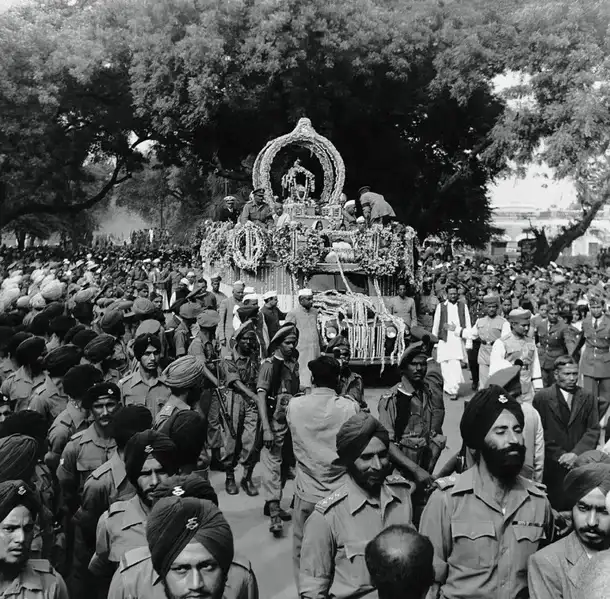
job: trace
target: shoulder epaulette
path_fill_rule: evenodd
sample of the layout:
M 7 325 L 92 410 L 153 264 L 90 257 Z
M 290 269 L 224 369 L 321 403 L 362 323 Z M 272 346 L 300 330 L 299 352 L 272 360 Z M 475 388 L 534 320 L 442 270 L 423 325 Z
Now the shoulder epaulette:
M 503 335 L 499 338 L 499 340 L 504 341 L 505 341 L 511 337 L 512 333 L 507 333 Z
M 80 431 L 75 433 L 71 436 L 70 441 L 75 441 L 81 438 L 84 434 L 86 430 L 86 429 L 82 431 Z
M 232 565 L 236 565 L 243 568 L 249 572 L 252 568 L 250 560 L 244 556 L 236 553 L 233 558 Z
M 449 488 L 454 486 L 457 480 L 457 474 L 452 474 L 451 476 L 445 477 L 440 478 L 435 481 L 436 484 L 440 490 L 445 490 Z
M 122 513 L 126 511 L 125 501 L 116 501 L 109 506 L 108 511 L 108 516 L 111 516 L 115 514 Z
M 128 380 L 134 373 L 135 372 L 129 372 L 128 374 L 123 377 L 118 381 L 118 385 L 120 386 Z
M 547 495 L 547 487 L 545 484 L 522 477 L 521 478 L 522 482 L 528 491 L 532 492 L 534 495 L 546 497 Z
M 106 462 L 105 462 L 92 472 L 90 476 L 96 480 L 100 479 L 103 475 L 110 471 L 111 471 L 111 465 L 108 461 Z
M 409 481 L 402 476 L 398 474 L 394 474 L 387 477 L 386 476 L 385 482 L 389 484 L 409 484 Z
M 327 512 L 330 508 L 348 495 L 347 487 L 343 486 L 333 493 L 317 503 L 315 509 L 319 512 L 323 514 Z
M 158 414 L 158 416 L 166 416 L 166 415 L 170 416 L 173 412 L 175 408 L 175 406 L 171 404 L 166 404 L 161 410 Z
M 272 363 L 272 359 L 271 357 L 267 357 L 262 360 L 261 364 L 264 363 Z
M 135 548 L 130 550 L 121 558 L 120 567 L 121 573 L 128 569 L 134 566 L 143 562 L 150 557 L 150 552 L 148 546 Z
M 42 573 L 53 573 L 54 570 L 49 561 L 45 559 L 30 559 L 28 562 L 31 567 L 37 572 Z

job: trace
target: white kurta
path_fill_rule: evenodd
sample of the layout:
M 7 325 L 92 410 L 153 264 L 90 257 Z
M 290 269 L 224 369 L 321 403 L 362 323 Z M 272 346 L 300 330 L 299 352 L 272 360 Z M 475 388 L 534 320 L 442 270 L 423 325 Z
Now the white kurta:
M 464 380 L 462 371 L 461 362 L 467 360 L 465 343 L 461 336 L 462 330 L 459 319 L 458 305 L 447 301 L 443 303 L 447 306 L 447 324 L 452 324 L 456 327 L 454 331 L 447 331 L 447 341 L 439 340 L 437 348 L 437 360 L 440 365 L 444 383 L 444 391 L 450 395 L 457 395 L 460 385 Z M 432 335 L 439 337 L 441 309 L 443 304 L 439 304 L 435 310 Z M 471 325 L 469 313 L 466 308 L 464 329 L 470 329 Z M 468 340 L 466 343 L 471 347 L 472 341 Z

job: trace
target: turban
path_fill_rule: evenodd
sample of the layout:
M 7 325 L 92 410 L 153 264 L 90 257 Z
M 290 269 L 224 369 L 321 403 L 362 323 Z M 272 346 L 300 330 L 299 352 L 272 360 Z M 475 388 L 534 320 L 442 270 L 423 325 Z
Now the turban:
M 108 398 L 113 399 L 117 402 L 121 402 L 121 394 L 117 384 L 110 382 L 101 382 L 94 385 L 89 388 L 82 400 L 82 407 L 86 409 L 90 409 L 93 403 L 102 398 Z
M 133 485 L 137 487 L 137 480 L 140 475 L 143 466 L 147 458 L 151 457 L 157 460 L 166 470 L 170 474 L 174 474 L 176 467 L 176 446 L 168 436 L 161 432 L 149 430 L 135 433 L 127 443 L 125 447 L 124 458 L 125 467 L 127 478 Z
M 32 365 L 41 357 L 46 349 L 46 341 L 41 337 L 30 337 L 21 343 L 17 349 L 15 356 L 19 364 L 24 365 Z
M 110 333 L 114 331 L 117 326 L 123 323 L 124 316 L 123 313 L 117 310 L 110 310 L 105 313 L 100 322 L 100 326 L 101 330 L 105 333 Z
M 15 507 L 24 506 L 29 510 L 33 519 L 36 519 L 40 506 L 36 494 L 23 480 L 17 479 L 13 479 L 0 482 L 0 522 L 2 522 L 10 513 Z
M 338 380 L 341 368 L 339 362 L 333 357 L 324 354 L 308 362 L 308 367 L 314 379 L 327 381 L 334 377 Z
M 19 434 L 14 434 L 0 439 L 0 481 L 23 479 L 28 481 L 32 478 L 38 458 L 39 447 L 37 441 L 32 437 Z
M 38 313 L 32 320 L 29 326 L 30 332 L 37 336 L 43 336 L 48 334 L 49 330 L 50 319 L 48 315 L 44 313 Z
M 78 304 L 91 302 L 97 294 L 97 290 L 92 287 L 88 287 L 90 288 L 80 290 L 75 293 L 73 300 Z
M 99 335 L 96 332 L 90 329 L 84 329 L 77 331 L 71 341 L 75 345 L 79 347 L 84 351 L 88 344 Z
M 210 309 L 206 309 L 200 313 L 197 317 L 197 323 L 200 328 L 212 328 L 217 326 L 220 320 L 219 313 L 215 310 Z
M 43 312 L 50 320 L 64 315 L 65 307 L 62 302 L 55 301 L 47 305 Z
M 18 347 L 26 340 L 33 337 L 31 333 L 23 331 L 19 331 L 13 335 L 9 343 L 8 348 L 8 354 L 11 356 L 16 356 L 16 352 Z
M 68 344 L 59 347 L 51 351 L 45 356 L 43 365 L 51 377 L 63 377 L 69 369 L 79 364 L 82 356 L 82 350 L 75 345 Z
M 330 340 L 326 347 L 326 352 L 332 355 L 335 350 L 339 350 L 343 348 L 350 350 L 350 345 L 348 340 L 341 334 L 337 334 L 334 338 Z
M 64 376 L 63 381 L 63 389 L 72 399 L 80 399 L 86 394 L 87 390 L 98 383 L 102 382 L 103 376 L 102 372 L 97 368 L 90 364 L 79 364 L 69 369 Z
M 146 351 L 149 346 L 152 346 L 160 352 L 161 350 L 161 343 L 158 337 L 154 335 L 150 334 L 146 334 L 137 336 L 133 344 L 133 352 L 136 359 L 140 360 Z
M 14 334 L 14 328 L 7 326 L 0 326 L 0 351 L 6 351 L 8 348 L 11 340 Z
M 482 448 L 485 437 L 496 420 L 504 410 L 511 412 L 523 428 L 524 422 L 524 416 L 520 404 L 502 388 L 496 385 L 492 385 L 488 388 L 478 391 L 466 405 L 460 424 L 460 430 L 462 438 L 466 445 L 472 449 L 478 450 Z
M 500 302 L 500 300 L 499 296 L 495 295 L 486 295 L 483 299 L 483 303 L 487 306 L 494 305 L 498 306 Z
M 583 497 L 596 488 L 600 488 L 605 496 L 610 490 L 610 465 L 606 463 L 596 462 L 577 467 L 569 471 L 564 480 L 564 490 L 566 505 L 572 507 Z
M 178 410 L 161 426 L 160 430 L 173 441 L 177 449 L 178 464 L 181 466 L 195 464 L 197 461 L 205 444 L 207 429 L 207 425 L 206 421 L 200 414 L 195 411 L 189 410 Z
M 119 449 L 123 449 L 135 434 L 151 428 L 153 420 L 151 411 L 145 405 L 128 405 L 118 410 L 115 415 L 112 422 L 112 435 L 116 442 Z
M 109 358 L 113 355 L 114 347 L 116 340 L 112 335 L 106 334 L 101 334 L 92 339 L 86 346 L 84 350 L 84 357 L 91 362 L 98 363 L 103 361 Z
M 147 522 L 146 535 L 151 555 L 152 565 L 157 573 L 164 579 L 176 558 L 191 541 L 197 541 L 206 548 L 216 560 L 224 572 L 228 571 L 233 560 L 234 550 L 233 534 L 224 516 L 212 502 L 200 499 L 172 496 L 158 501 L 151 511 Z
M 299 333 L 297 327 L 292 323 L 287 323 L 280 328 L 276 333 L 271 340 L 269 344 L 268 351 L 268 356 L 272 356 L 277 348 L 285 339 L 291 335 L 294 335 L 298 341 L 299 337 Z
M 86 330 L 83 324 L 74 324 L 65 334 L 63 339 L 65 343 L 72 343 L 74 338 L 76 334 L 82 331 Z M 82 346 L 81 349 L 85 349 Z M 79 344 L 74 344 L 77 345 Z
M 400 368 L 405 368 L 416 356 L 423 355 L 427 360 L 428 356 L 426 350 L 426 346 L 423 341 L 419 341 L 410 344 L 405 350 L 401 358 L 399 365 Z
M 30 299 L 30 307 L 34 309 L 38 309 L 41 310 L 45 308 L 46 304 L 46 302 L 42 295 L 39 293 L 35 295 Z
M 594 463 L 599 463 L 610 464 L 610 455 L 602 451 L 598 450 L 588 450 L 577 457 L 573 464 L 573 469 L 589 464 Z
M 34 438 L 41 448 L 45 446 L 49 427 L 46 417 L 39 412 L 29 409 L 25 409 L 12 414 L 4 422 L 0 424 L 0 438 L 4 438 L 13 435 L 24 435 Z
M 69 316 L 60 315 L 52 318 L 49 324 L 49 332 L 57 335 L 60 339 L 65 340 L 65 337 L 70 329 L 74 327 L 76 323 L 75 319 Z
M 184 498 L 188 497 L 208 500 L 218 506 L 218 497 L 213 487 L 209 481 L 196 472 L 188 475 L 177 475 L 170 477 L 164 481 L 159 483 L 152 493 L 151 493 L 156 500 L 166 497 L 180 497 Z
M 89 303 L 79 303 L 81 304 L 76 304 L 72 311 L 73 316 L 79 321 L 87 323 L 91 322 L 93 318 L 93 305 Z
M 259 311 L 259 307 L 255 305 L 247 306 L 238 308 L 237 313 L 239 319 L 242 323 L 247 321 L 253 318 L 257 315 Z
M 374 437 L 378 438 L 387 446 L 389 446 L 389 434 L 379 421 L 369 414 L 364 412 L 359 412 L 347 420 L 340 428 L 337 434 L 336 441 L 336 448 L 339 459 L 343 462 L 354 462 Z
M 19 309 L 28 309 L 30 305 L 30 300 L 29 296 L 22 296 L 17 299 L 16 306 Z
M 162 377 L 162 381 L 171 388 L 186 389 L 197 385 L 202 378 L 204 373 L 204 366 L 201 360 L 192 355 L 188 355 L 179 358 L 170 364 L 164 371 Z

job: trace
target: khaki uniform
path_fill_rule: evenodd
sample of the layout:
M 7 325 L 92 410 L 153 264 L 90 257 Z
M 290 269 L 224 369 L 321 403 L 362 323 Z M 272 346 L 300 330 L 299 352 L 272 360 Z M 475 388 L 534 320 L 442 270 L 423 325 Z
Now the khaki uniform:
M 371 499 L 349 475 L 344 485 L 319 503 L 306 522 L 301 553 L 299 579 L 299 592 L 301 599 L 320 599 L 330 597 L 341 599 L 356 597 L 377 598 L 377 593 L 372 584 L 365 560 L 365 545 L 385 528 L 393 524 L 412 525 L 411 483 L 399 475 L 392 475 L 385 479 L 378 499 Z
M 489 377 L 490 359 L 492 347 L 495 341 L 500 339 L 506 320 L 501 316 L 498 315 L 493 318 L 486 316 L 477 319 L 472 330 L 472 339 L 479 339 L 480 343 L 477 360 L 479 367 L 479 389 L 485 389 Z
M 542 486 L 520 476 L 506 499 L 504 510 L 483 486 L 479 472 L 479 466 L 475 466 L 462 474 L 438 480 L 439 489 L 433 493 L 422 515 L 420 533 L 429 537 L 434 547 L 436 582 L 440 587 L 441 597 L 448 599 L 510 599 L 527 595 L 527 566 L 529 557 L 536 551 L 552 529 L 551 509 Z
M 258 355 L 242 356 L 234 349 L 231 356 L 223 359 L 221 363 L 226 388 L 226 407 L 236 433 L 236 439 L 232 438 L 225 425 L 221 429 L 224 449 L 222 460 L 226 472 L 232 472 L 239 461 L 246 470 L 253 468 L 258 460 L 259 416 L 256 402 L 240 393 L 234 387 L 234 383 L 240 381 L 255 394 L 259 371 L 259 364 Z
M 108 360 L 109 366 L 106 379 L 118 384 L 121 378 L 125 376 L 128 372 L 130 363 L 128 355 L 128 351 L 126 346 L 122 341 L 117 340 L 114 346 L 112 357 Z
M 342 372 L 339 383 L 339 394 L 343 396 L 350 396 L 357 402 L 362 409 L 367 410 L 368 407 L 364 398 L 364 391 L 362 378 L 359 374 L 355 373 L 349 369 L 345 372 Z
M 108 595 L 108 599 L 167 599 L 161 578 L 153 568 L 148 547 L 147 546 L 131 550 L 121 559 L 120 566 L 114 575 Z M 258 586 L 250 561 L 236 554 L 229 569 L 222 599 L 258 599 Z
M 41 373 L 32 378 L 25 369 L 25 367 L 21 367 L 10 375 L 2 384 L 0 388 L 0 393 L 8 396 L 11 401 L 15 403 L 15 411 L 19 411 L 28 409 L 31 397 L 34 393 L 45 381 L 46 377 L 44 373 Z
M 15 370 L 11 358 L 7 356 L 8 357 L 0 358 L 0 383 L 8 378 Z
M 569 353 L 568 344 L 572 345 L 569 338 L 569 326 L 564 322 L 560 321 L 552 325 L 548 320 L 543 320 L 536 328 L 536 332 L 538 336 L 538 349 L 544 387 L 549 387 L 555 382 L 554 373 L 554 363 L 556 359 Z
M 180 399 L 172 395 L 171 394 L 164 406 L 155 418 L 153 428 L 156 430 L 160 429 L 167 420 L 177 411 L 186 410 L 191 410 L 190 406 Z
M 138 368 L 120 380 L 118 384 L 120 390 L 124 405 L 143 405 L 150 410 L 154 419 L 170 397 L 171 391 L 164 383 L 157 379 L 154 384 L 150 385 L 143 380 L 139 365 Z
M 88 411 L 78 406 L 74 402 L 69 401 L 66 407 L 54 420 L 49 430 L 48 436 L 49 448 L 45 458 L 45 462 L 52 472 L 56 471 L 63 451 L 70 439 L 75 433 L 83 431 L 89 426 L 88 417 Z
M 66 409 L 68 402 L 70 398 L 67 394 L 60 390 L 50 377 L 47 377 L 42 385 L 38 386 L 33 393 L 28 409 L 36 411 L 42 414 L 46 419 L 49 426 L 53 423 L 56 417 Z
M 29 559 L 24 568 L 17 578 L 3 591 L 2 595 L 3 599 L 69 599 L 67 588 L 62 576 L 56 571 L 46 559 Z
M 434 316 L 436 309 L 440 302 L 436 295 L 425 295 L 420 298 L 419 304 L 418 321 L 421 327 L 427 331 L 431 331 L 433 326 Z
M 277 404 L 273 411 L 268 410 L 269 421 L 274 437 L 274 442 L 271 449 L 263 448 L 261 452 L 261 484 L 266 501 L 280 501 L 282 494 L 281 470 L 283 445 L 288 429 L 285 416 L 285 410 L 290 397 L 298 393 L 300 384 L 299 373 L 299 364 L 297 360 L 282 360 L 281 367 L 278 380 L 274 380 L 274 361 L 278 358 L 266 358 L 261 364 L 257 384 L 257 391 L 264 391 L 268 399 L 273 398 Z
M 582 322 L 582 338 L 584 338 L 584 346 L 580 363 L 580 373 L 583 377 L 583 389 L 599 397 L 599 413 L 601 418 L 605 415 L 610 403 L 610 317 L 604 314 L 598 320 L 597 326 L 594 326 L 592 316 L 588 315 Z

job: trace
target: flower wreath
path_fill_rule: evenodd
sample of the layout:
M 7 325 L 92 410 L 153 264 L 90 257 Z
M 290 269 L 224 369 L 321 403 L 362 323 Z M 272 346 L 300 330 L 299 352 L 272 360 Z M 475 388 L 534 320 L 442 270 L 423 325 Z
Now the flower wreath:
M 308 228 L 301 233 L 305 236 L 305 245 L 299 248 L 289 266 L 290 270 L 295 274 L 301 274 L 307 277 L 315 271 L 318 263 L 323 262 L 330 249 L 325 247 L 322 235 L 316 230 Z
M 355 235 L 355 255 L 363 270 L 369 276 L 378 277 L 395 275 L 401 266 L 404 250 L 400 235 L 393 233 L 391 228 L 374 225 L 368 229 Z
M 228 264 L 230 239 L 231 235 L 232 223 L 228 222 L 219 222 L 205 221 L 201 226 L 198 232 L 201 238 L 200 253 L 203 262 L 211 264 L 224 265 Z
M 266 232 L 258 225 L 251 221 L 245 223 L 236 225 L 233 230 L 232 239 L 232 258 L 235 265 L 240 269 L 255 272 L 260 266 L 266 255 L 268 247 L 268 241 Z

